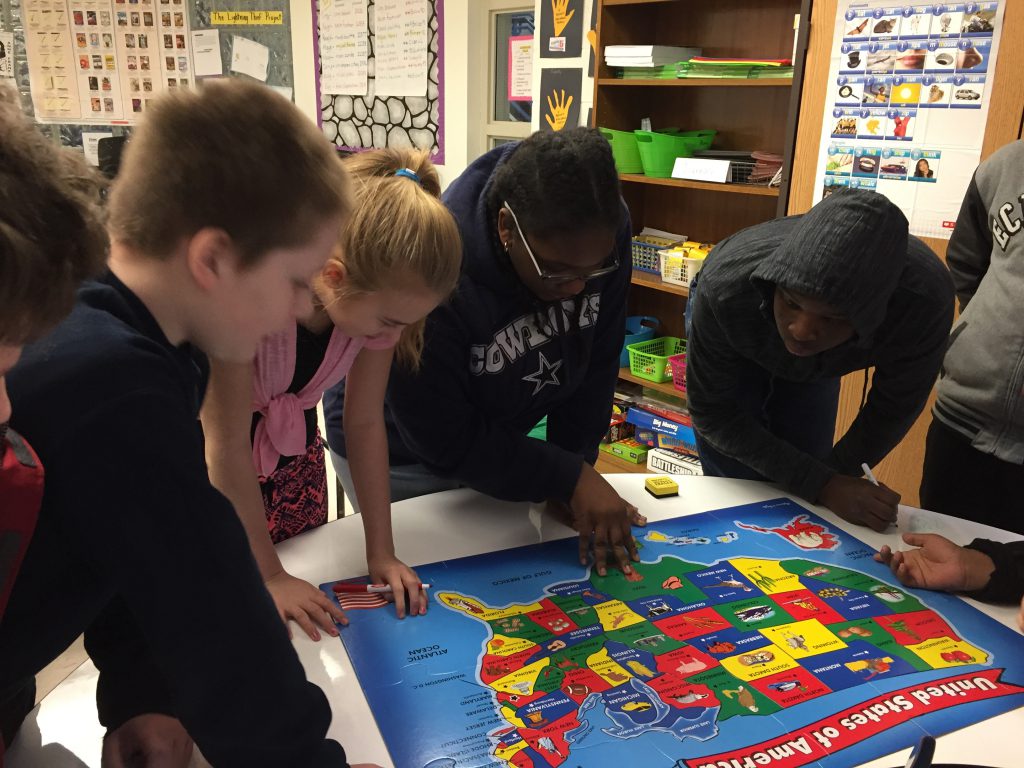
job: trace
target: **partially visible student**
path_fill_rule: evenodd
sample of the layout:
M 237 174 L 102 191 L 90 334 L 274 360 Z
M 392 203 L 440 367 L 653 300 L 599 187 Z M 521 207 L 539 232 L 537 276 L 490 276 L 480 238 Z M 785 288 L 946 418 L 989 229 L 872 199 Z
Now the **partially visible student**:
M 1024 172 L 1024 141 L 1016 141 L 996 151 L 976 169 L 948 245 L 947 259 L 962 313 L 953 329 L 943 363 L 928 437 L 920 492 L 922 507 L 1024 534 L 1024 391 L 1024 324 L 1020 316 L 1024 291 Z
M 241 362 L 251 359 L 264 335 L 285 328 L 310 309 L 310 281 L 319 273 L 336 242 L 347 204 L 347 178 L 331 147 L 293 105 L 263 86 L 232 79 L 160 97 L 134 134 L 110 198 L 110 272 L 81 288 L 73 313 L 50 336 L 28 347 L 8 382 L 15 411 L 12 426 L 32 442 L 47 468 L 46 488 L 36 531 L 0 627 L 0 690 L 7 690 L 51 661 L 84 629 L 87 649 L 100 671 L 97 699 L 100 722 L 109 729 L 132 724 L 140 715 L 178 718 L 212 765 L 225 766 L 347 766 L 343 748 L 325 737 L 331 714 L 324 695 L 305 676 L 258 572 L 241 525 L 231 505 L 208 481 L 198 417 L 206 381 L 206 354 Z M 116 759 L 134 756 L 127 744 Z
M 884 545 L 874 559 L 887 565 L 900 581 L 907 586 L 926 589 L 961 592 L 972 598 L 988 602 L 1010 604 L 1021 601 L 1020 626 L 1024 632 L 1024 541 L 1002 543 L 978 538 L 962 548 L 943 536 L 935 534 L 903 534 L 903 541 L 917 549 L 895 551 Z
M 908 235 L 908 223 L 901 211 L 881 194 L 847 189 L 833 194 L 805 214 L 768 222 L 737 232 L 712 250 L 691 289 L 688 304 L 687 395 L 704 474 L 778 482 L 789 491 L 825 506 L 848 521 L 882 530 L 895 521 L 899 496 L 889 488 L 862 480 L 862 462 L 874 467 L 899 443 L 923 408 L 938 372 L 952 320 L 953 287 L 946 267 L 922 241 Z M 871 389 L 846 434 L 833 445 L 841 375 L 859 370 L 874 369 Z
M 410 594 L 409 611 L 414 614 L 426 612 L 427 601 L 415 572 L 397 558 L 391 528 L 384 399 L 392 358 L 412 372 L 417 368 L 422 347 L 424 317 L 455 289 L 461 261 L 461 242 L 455 221 L 440 200 L 440 179 L 424 151 L 389 149 L 360 153 L 344 162 L 355 187 L 355 206 L 343 229 L 339 249 L 313 282 L 313 306 L 290 329 L 267 337 L 261 344 L 254 364 L 213 361 L 210 388 L 202 413 L 211 481 L 232 501 L 246 528 L 259 568 L 283 620 L 294 619 L 312 639 L 319 640 L 318 627 L 336 636 L 335 620 L 345 622 L 344 614 L 318 588 L 285 572 L 272 544 L 327 521 L 327 488 L 324 452 L 317 425 L 316 407 L 326 389 L 347 376 L 348 397 L 344 414 L 345 431 L 355 442 L 350 457 L 356 498 L 363 517 L 369 573 L 373 581 L 391 585 L 399 618 L 405 615 L 405 593 Z
M 464 484 L 501 499 L 551 501 L 571 506 L 584 560 L 593 535 L 597 570 L 603 573 L 610 557 L 627 570 L 636 549 L 630 533 L 630 507 L 592 466 L 607 426 L 622 344 L 630 268 L 630 227 L 609 145 L 595 129 L 572 130 L 538 133 L 521 142 L 504 145 L 478 158 L 445 192 L 444 199 L 458 223 L 465 249 L 462 275 L 453 300 L 431 313 L 426 326 L 423 360 L 419 372 L 393 368 L 387 401 L 393 421 L 389 435 L 393 500 Z M 339 430 L 329 437 L 341 478 L 346 477 L 345 449 L 351 463 L 360 436 Z M 527 436 L 544 415 L 548 417 L 546 443 Z M 327 405 L 329 413 L 338 414 L 338 399 Z M 336 415 L 328 418 L 328 425 L 339 425 Z
M 0 86 L 0 626 L 20 566 L 33 534 L 43 495 L 44 470 L 36 453 L 24 438 L 9 427 L 12 409 L 5 378 L 17 363 L 23 346 L 46 333 L 71 311 L 79 282 L 101 271 L 106 254 L 106 238 L 100 206 L 101 181 L 76 155 L 58 149 L 22 114 L 15 90 Z M 0 697 L 0 762 L 24 714 L 34 705 L 34 677 L 30 676 Z

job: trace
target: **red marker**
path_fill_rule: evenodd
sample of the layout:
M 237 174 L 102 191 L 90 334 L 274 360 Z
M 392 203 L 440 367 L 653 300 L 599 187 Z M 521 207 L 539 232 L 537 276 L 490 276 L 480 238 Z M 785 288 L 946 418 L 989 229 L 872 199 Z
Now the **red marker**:
M 332 589 L 335 593 L 361 593 L 365 592 L 374 593 L 390 593 L 393 591 L 391 585 L 365 584 L 340 583 L 333 586 Z M 428 583 L 422 583 L 418 585 L 420 589 L 425 590 L 433 586 Z

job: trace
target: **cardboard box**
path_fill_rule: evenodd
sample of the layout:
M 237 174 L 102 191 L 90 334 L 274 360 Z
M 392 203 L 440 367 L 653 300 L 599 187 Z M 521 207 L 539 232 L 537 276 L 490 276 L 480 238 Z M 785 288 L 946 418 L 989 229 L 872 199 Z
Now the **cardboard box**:
M 661 415 L 637 408 L 630 408 L 627 414 L 627 421 L 633 424 L 640 430 L 649 430 L 662 435 L 666 435 L 687 447 L 690 452 L 696 453 L 696 445 L 694 431 L 690 424 L 668 419 Z M 689 422 L 689 418 L 685 417 L 686 422 Z
M 608 431 L 602 440 L 603 443 L 608 444 L 618 442 L 633 437 L 635 427 L 626 421 L 625 415 L 617 414 L 611 417 L 610 425 Z
M 626 439 L 613 443 L 600 446 L 600 449 L 633 463 L 640 464 L 644 463 L 649 449 L 632 439 Z
M 657 472 L 665 472 L 670 474 L 698 476 L 703 475 L 699 460 L 695 458 L 660 449 L 653 449 L 647 452 L 647 469 Z

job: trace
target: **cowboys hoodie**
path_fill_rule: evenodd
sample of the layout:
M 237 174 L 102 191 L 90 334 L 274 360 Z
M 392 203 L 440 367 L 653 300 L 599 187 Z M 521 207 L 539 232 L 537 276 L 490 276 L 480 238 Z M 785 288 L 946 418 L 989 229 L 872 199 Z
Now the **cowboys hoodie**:
M 940 368 L 953 315 L 953 285 L 946 267 L 924 243 L 908 234 L 907 219 L 886 197 L 872 192 L 849 190 L 831 195 L 806 214 L 774 220 L 740 231 L 713 249 L 700 274 L 688 347 L 687 383 L 689 407 L 696 429 L 711 446 L 808 500 L 815 501 L 828 480 L 837 473 L 860 476 L 862 461 L 874 466 L 902 439 L 924 406 Z M 737 395 L 745 378 L 756 377 L 802 382 L 835 377 L 874 366 L 871 391 L 855 420 L 824 461 L 814 458 L 771 433 L 763 418 L 739 408 Z M 812 357 L 798 357 L 787 352 L 774 321 L 773 298 L 776 284 L 817 298 L 831 305 L 852 322 L 855 333 L 849 341 Z
M 584 461 L 595 462 L 601 437 L 607 432 L 620 352 L 624 341 L 626 297 L 631 271 L 629 217 L 624 205 L 615 245 L 621 267 L 616 272 L 587 282 L 578 297 L 542 304 L 519 280 L 496 235 L 496 212 L 489 210 L 488 198 L 494 174 L 519 145 L 497 147 L 473 162 L 442 196 L 458 223 L 464 246 L 463 271 L 454 297 L 428 316 L 421 367 L 416 373 L 395 364 L 388 383 L 389 443 L 392 465 L 422 463 L 439 476 L 451 477 L 484 493 L 506 500 L 570 500 Z M 548 416 L 546 443 L 526 435 L 543 416 Z

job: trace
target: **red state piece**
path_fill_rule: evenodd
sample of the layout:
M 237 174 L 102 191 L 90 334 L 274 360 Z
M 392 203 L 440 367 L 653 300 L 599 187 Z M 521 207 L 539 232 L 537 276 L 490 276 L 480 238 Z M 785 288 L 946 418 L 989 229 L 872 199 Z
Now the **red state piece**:
M 612 687 L 610 683 L 589 668 L 577 668 L 566 671 L 561 688 L 562 692 L 579 704 L 591 693 L 600 693 Z
M 663 673 L 671 673 L 684 678 L 703 672 L 720 664 L 716 659 L 693 646 L 686 646 L 655 657 L 658 670 Z
M 814 619 L 823 624 L 829 624 L 848 621 L 808 589 L 801 589 L 788 592 L 767 595 L 772 600 L 784 611 L 798 621 Z
M 707 708 L 721 706 L 720 702 L 716 696 L 714 690 L 705 685 L 691 682 L 685 678 L 675 673 L 668 672 L 646 682 L 648 686 L 655 690 L 662 701 L 672 707 L 679 709 L 686 709 L 696 707 Z
M 580 723 L 575 714 L 569 714 L 540 729 L 519 728 L 519 733 L 527 742 L 547 763 L 552 768 L 562 765 L 569 757 L 569 745 L 566 739 L 566 734 L 579 727 Z
M 902 645 L 915 645 L 929 639 L 948 637 L 954 640 L 962 639 L 949 624 L 933 610 L 928 609 L 909 613 L 881 615 L 872 619 L 894 636 L 897 642 Z
M 540 649 L 538 645 L 507 656 L 501 656 L 488 653 L 483 658 L 480 669 L 481 680 L 486 684 L 490 683 L 526 666 L 529 659 L 537 654 Z
M 791 706 L 813 699 L 831 692 L 831 689 L 801 666 L 755 680 L 750 683 L 753 687 L 783 708 Z
M 541 603 L 541 608 L 526 614 L 533 622 L 556 635 L 565 634 L 579 628 L 562 610 L 549 599 L 543 599 Z
M 711 607 L 680 614 L 672 615 L 653 622 L 662 632 L 676 640 L 684 641 L 720 630 L 731 628 L 732 624 Z
M 536 765 L 534 761 L 524 750 L 520 750 L 512 755 L 509 759 L 509 762 L 516 768 L 542 768 L 544 767 Z

